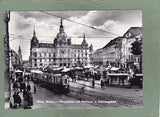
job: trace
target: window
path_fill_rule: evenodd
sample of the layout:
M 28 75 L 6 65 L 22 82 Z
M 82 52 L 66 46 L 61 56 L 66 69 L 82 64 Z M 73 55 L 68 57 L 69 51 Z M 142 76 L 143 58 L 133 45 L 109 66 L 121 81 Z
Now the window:
M 37 53 L 35 51 L 33 54 L 33 57 L 37 57 Z
M 37 64 L 35 62 L 34 67 L 37 67 Z
M 46 51 L 44 54 L 45 58 L 46 56 Z
M 49 57 L 51 57 L 51 53 L 49 53 Z
M 37 62 L 37 59 L 34 59 L 34 62 Z
M 39 53 L 39 57 L 42 57 L 41 53 Z

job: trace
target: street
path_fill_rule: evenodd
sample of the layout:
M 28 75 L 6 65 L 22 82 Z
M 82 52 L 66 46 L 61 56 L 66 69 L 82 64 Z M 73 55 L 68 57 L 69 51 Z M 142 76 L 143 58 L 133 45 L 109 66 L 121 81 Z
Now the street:
M 31 91 L 33 98 L 33 104 L 32 109 L 38 109 L 61 108 L 76 108 L 74 109 L 83 108 L 97 108 L 116 107 L 141 107 L 142 105 L 143 94 L 142 89 L 136 87 L 134 88 L 113 87 L 105 87 L 105 89 L 102 89 L 100 85 L 100 81 L 95 81 L 95 86 L 93 89 L 92 84 L 90 81 L 76 80 L 76 82 L 72 82 L 70 78 L 69 82 L 70 86 L 70 92 L 67 94 L 57 94 L 54 92 L 38 85 L 36 87 L 37 90 L 35 94 L 34 92 L 33 85 L 34 85 L 32 81 L 28 81 L 31 86 Z M 22 92 L 20 92 L 20 95 L 22 100 L 22 104 L 23 106 L 23 99 Z M 84 92 L 82 92 L 80 93 L 82 87 L 84 87 Z M 17 109 L 20 109 L 24 107 L 22 106 L 21 107 L 17 107 Z M 12 89 L 12 94 L 13 96 L 14 89 Z

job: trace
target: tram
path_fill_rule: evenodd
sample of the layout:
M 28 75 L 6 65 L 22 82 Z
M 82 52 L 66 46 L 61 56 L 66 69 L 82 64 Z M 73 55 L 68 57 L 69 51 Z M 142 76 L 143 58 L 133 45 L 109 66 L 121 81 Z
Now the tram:
M 68 93 L 69 91 L 69 87 L 68 76 L 63 74 L 57 74 L 49 73 L 45 73 L 41 71 L 31 71 L 31 75 L 33 79 L 34 82 L 40 84 L 41 86 L 58 93 Z
M 16 82 L 17 80 L 20 84 L 23 80 L 23 71 L 19 70 L 17 70 L 16 69 L 15 74 Z

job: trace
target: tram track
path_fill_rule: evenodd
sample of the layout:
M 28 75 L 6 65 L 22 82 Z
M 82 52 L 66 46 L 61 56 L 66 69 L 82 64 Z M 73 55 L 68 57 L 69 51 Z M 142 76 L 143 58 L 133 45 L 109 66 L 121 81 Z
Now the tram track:
M 101 108 L 110 107 L 140 107 L 144 104 L 143 103 L 140 99 L 140 101 L 130 97 L 126 97 L 114 96 L 110 94 L 106 94 L 98 92 L 85 90 L 85 91 L 80 93 L 80 88 L 71 87 L 73 88 L 71 89 L 69 94 L 67 94 L 65 95 L 79 100 L 88 101 L 108 101 L 108 102 L 112 101 L 116 101 L 116 103 L 115 104 L 101 103 L 90 103 L 93 105 Z

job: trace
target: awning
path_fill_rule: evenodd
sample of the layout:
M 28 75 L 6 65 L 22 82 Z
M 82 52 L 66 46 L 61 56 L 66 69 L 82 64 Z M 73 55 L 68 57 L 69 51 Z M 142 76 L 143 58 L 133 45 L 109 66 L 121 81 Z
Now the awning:
M 56 68 L 51 70 L 55 71 L 58 70 L 62 70 L 64 68 Z
M 68 68 L 66 68 L 61 71 L 63 72 L 67 72 L 71 70 Z
M 32 73 L 38 73 L 42 74 L 43 72 L 39 70 L 31 70 Z
M 84 66 L 84 68 L 93 68 L 93 66 L 89 65 L 88 66 Z
M 19 70 L 14 71 L 17 72 L 24 72 L 22 71 L 18 69 Z
M 108 70 L 115 71 L 116 71 L 120 69 L 121 68 L 113 67 Z

